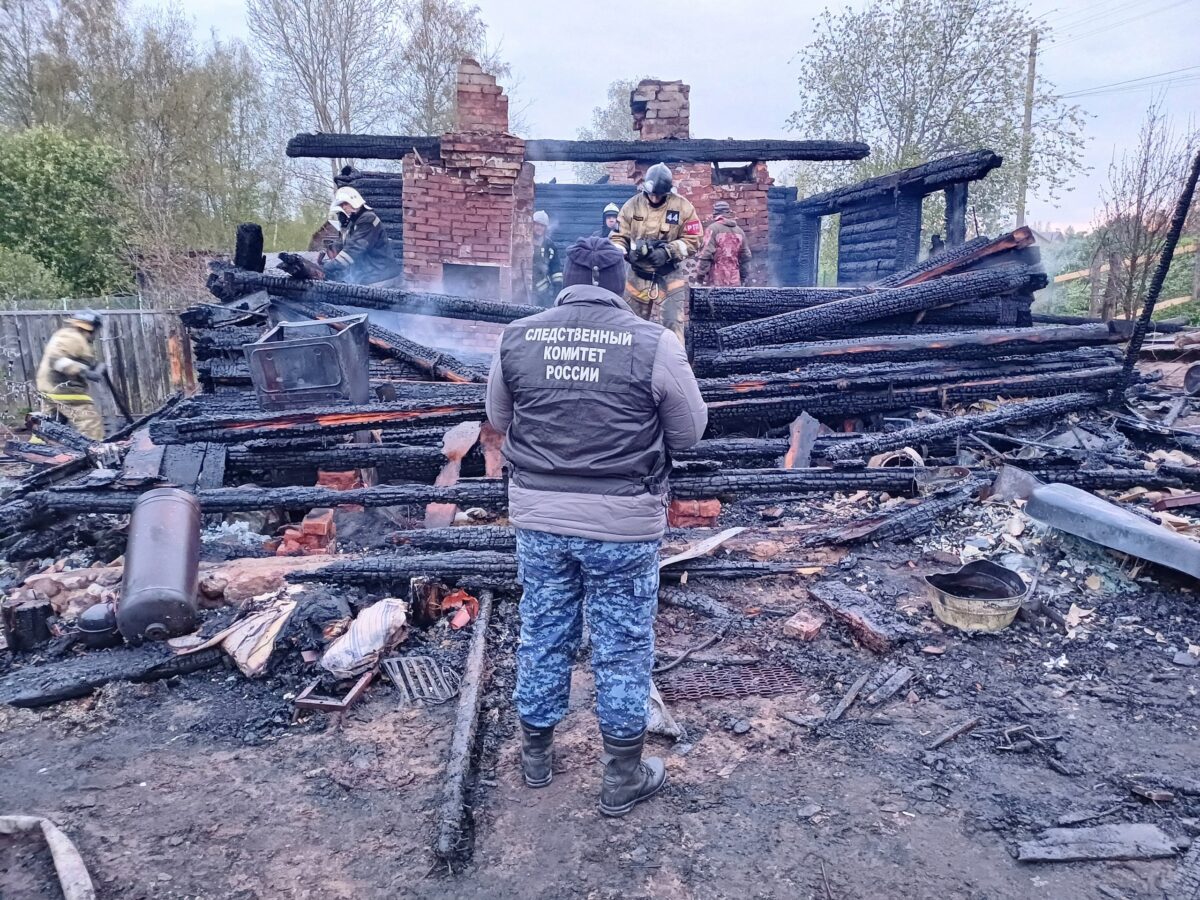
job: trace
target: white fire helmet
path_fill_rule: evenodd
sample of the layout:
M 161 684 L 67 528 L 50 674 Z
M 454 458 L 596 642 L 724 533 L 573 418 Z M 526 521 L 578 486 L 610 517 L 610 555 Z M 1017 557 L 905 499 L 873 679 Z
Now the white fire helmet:
M 547 213 L 543 210 L 535 212 L 532 220 L 534 224 L 540 224 L 548 228 L 550 224 L 550 221 Z
M 341 187 L 335 192 L 334 203 L 337 207 L 344 203 L 349 203 L 356 210 L 363 208 L 366 204 L 365 200 L 357 190 L 351 187 Z

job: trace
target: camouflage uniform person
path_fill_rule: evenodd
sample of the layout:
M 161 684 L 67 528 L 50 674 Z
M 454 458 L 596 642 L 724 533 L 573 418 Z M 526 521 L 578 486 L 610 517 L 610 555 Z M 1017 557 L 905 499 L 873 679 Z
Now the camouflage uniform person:
M 103 421 L 89 390 L 89 382 L 99 382 L 103 376 L 104 364 L 98 361 L 93 345 L 94 340 L 102 326 L 101 317 L 95 312 L 87 310 L 70 315 L 62 327 L 55 331 L 46 345 L 37 371 L 36 382 L 38 391 L 51 410 L 60 414 L 82 435 L 98 442 L 104 439 Z
M 689 293 L 687 275 L 681 266 L 683 262 L 699 250 L 703 237 L 703 226 L 691 202 L 674 192 L 672 172 L 664 163 L 650 166 L 640 190 L 620 210 L 617 230 L 609 237 L 625 254 L 629 269 L 624 295 L 631 308 L 642 318 L 664 325 L 686 345 L 686 328 L 689 316 Z
M 714 221 L 706 231 L 704 245 L 697 257 L 696 276 L 698 283 L 726 287 L 740 287 L 749 281 L 749 266 L 752 256 L 745 233 L 737 223 L 730 206 L 725 200 L 714 203 Z
M 507 325 L 489 377 L 486 404 L 489 423 L 505 435 L 504 454 L 510 465 L 509 516 L 516 529 L 519 577 L 523 586 L 517 686 L 514 695 L 521 721 L 523 774 L 529 787 L 543 787 L 552 780 L 553 729 L 567 712 L 572 666 L 580 644 L 584 611 L 590 627 L 599 721 L 607 762 L 599 805 L 605 815 L 620 816 L 661 788 L 667 777 L 661 759 L 642 759 L 654 644 L 653 623 L 657 605 L 659 544 L 665 528 L 670 451 L 686 449 L 702 437 L 708 414 L 681 344 L 666 328 L 639 319 L 619 296 L 624 280 L 623 255 L 606 239 L 591 237 L 579 240 L 568 252 L 563 289 L 552 309 Z

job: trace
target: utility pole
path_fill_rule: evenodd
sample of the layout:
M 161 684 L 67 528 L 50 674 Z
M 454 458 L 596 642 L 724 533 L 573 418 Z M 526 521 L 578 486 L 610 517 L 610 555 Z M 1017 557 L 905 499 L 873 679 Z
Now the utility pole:
M 1038 34 L 1036 29 L 1031 29 L 1025 90 L 1024 115 L 1022 129 L 1021 152 L 1016 213 L 1016 223 L 1018 227 L 1025 224 L 1026 216 L 1026 205 L 1031 157 L 1032 131 L 1032 118 L 1035 92 Z

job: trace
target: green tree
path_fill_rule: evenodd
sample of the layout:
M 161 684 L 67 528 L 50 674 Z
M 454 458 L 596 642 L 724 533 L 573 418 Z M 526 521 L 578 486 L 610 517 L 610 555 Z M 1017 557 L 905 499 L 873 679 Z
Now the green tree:
M 129 287 L 130 275 L 122 232 L 127 220 L 115 179 L 122 162 L 119 153 L 98 141 L 70 137 L 55 129 L 38 128 L 19 133 L 0 135 L 0 195 L 7 199 L 0 207 L 0 245 L 29 254 L 60 279 L 70 291 L 85 296 L 102 294 Z
M 64 297 L 69 293 L 61 280 L 50 270 L 31 254 L 0 246 L 0 303 L 5 308 L 17 309 L 26 308 Z
M 788 127 L 809 137 L 866 141 L 872 148 L 868 159 L 845 166 L 804 166 L 798 183 L 810 193 L 918 164 L 956 152 L 988 147 L 1005 157 L 1006 165 L 970 188 L 976 213 L 984 229 L 995 229 L 1010 223 L 1018 192 L 1026 62 L 1031 32 L 1036 31 L 1045 39 L 1046 31 L 1021 4 L 998 0 L 944 0 L 935 4 L 917 0 L 871 0 L 863 10 L 825 11 L 817 18 L 815 41 L 800 53 L 800 107 L 788 120 Z M 1054 199 L 1081 167 L 1083 114 L 1080 107 L 1063 103 L 1047 80 L 1039 76 L 1035 87 L 1029 194 Z
M 456 0 L 405 0 L 399 7 L 400 42 L 392 66 L 392 82 L 394 86 L 397 114 L 397 128 L 400 133 L 416 135 L 437 135 L 453 130 L 457 92 L 457 70 L 460 60 L 466 57 L 475 58 L 484 70 L 504 83 L 511 75 L 511 68 L 499 57 L 499 51 L 488 47 L 486 25 L 481 17 L 479 7 Z M 517 112 L 510 104 L 510 131 L 521 131 L 521 124 L 513 120 Z
M 639 135 L 634 129 L 630 101 L 630 94 L 640 81 L 654 76 L 643 76 L 635 78 L 615 80 L 609 84 L 604 105 L 593 107 L 591 124 L 578 129 L 577 135 L 580 140 L 635 140 Z M 584 183 L 593 183 L 605 174 L 604 164 L 587 163 L 574 166 L 577 179 Z

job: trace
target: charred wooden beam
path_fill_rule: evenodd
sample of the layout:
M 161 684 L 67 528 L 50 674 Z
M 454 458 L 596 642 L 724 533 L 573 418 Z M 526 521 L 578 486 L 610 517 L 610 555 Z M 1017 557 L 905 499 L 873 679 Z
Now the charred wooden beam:
M 787 288 L 769 287 L 696 287 L 692 289 L 690 303 L 692 319 L 696 321 L 717 321 L 727 324 L 746 321 L 806 308 L 871 292 L 869 287 L 791 287 Z
M 434 846 L 435 853 L 443 860 L 452 861 L 460 857 L 463 851 L 462 828 L 466 814 L 468 781 L 475 745 L 479 717 L 484 690 L 484 681 L 487 675 L 486 655 L 487 633 L 494 601 L 494 592 L 482 589 L 479 593 L 479 612 L 473 627 L 466 665 L 460 682 L 454 729 L 450 744 L 437 841 Z
M 515 529 L 498 526 L 472 526 L 406 530 L 393 533 L 390 538 L 394 543 L 419 550 L 456 551 L 462 550 L 513 553 L 516 548 Z
M 378 468 L 385 478 L 432 482 L 446 461 L 441 451 L 433 447 L 405 446 L 386 446 L 375 444 L 346 444 L 335 448 L 315 449 L 250 449 L 245 445 L 235 445 L 229 448 L 226 461 L 230 469 L 240 472 L 309 469 L 322 469 L 336 471 L 360 468 Z
M 1170 221 L 1166 238 L 1160 251 L 1158 260 L 1127 350 L 1122 387 L 1128 387 L 1133 381 L 1133 371 L 1146 335 L 1150 329 L 1154 310 L 1190 209 L 1200 175 L 1200 150 L 1194 154 L 1188 176 L 1179 196 Z
M 869 147 L 862 142 L 815 140 L 732 140 L 691 138 L 658 140 L 560 140 L 538 139 L 526 141 L 525 159 L 532 162 L 616 162 L 628 160 L 649 160 L 668 162 L 822 161 L 863 159 L 869 154 Z
M 542 311 L 538 307 L 453 295 L 428 293 L 331 281 L 304 280 L 281 275 L 269 275 L 237 269 L 228 269 L 219 274 L 226 283 L 242 291 L 264 290 L 272 296 L 413 314 L 505 324 Z
M 936 384 L 950 384 L 973 379 L 1069 372 L 1117 363 L 1121 358 L 1117 348 L 1085 348 L 1038 356 L 962 362 L 931 360 L 914 362 L 854 364 L 820 363 L 806 366 L 790 373 L 699 379 L 699 385 L 704 399 L 709 402 L 732 401 L 740 398 L 782 396 L 813 393 L 818 390 L 843 393 Z
M 1104 395 L 1097 392 L 1069 394 L 1022 402 L 1005 404 L 990 412 L 952 417 L 935 423 L 919 425 L 888 433 L 864 436 L 855 440 L 843 442 L 827 450 L 827 458 L 834 461 L 861 459 L 886 451 L 908 446 L 919 446 L 929 440 L 941 440 L 1013 422 L 1055 418 L 1103 405 Z
M 325 133 L 298 133 L 287 142 L 285 153 L 289 158 L 400 159 L 414 151 L 425 160 L 440 157 L 440 138 L 428 136 L 401 136 Z
M 1101 368 L 1026 377 L 987 378 L 941 385 L 871 392 L 799 394 L 791 397 L 752 399 L 713 402 L 708 405 L 710 428 L 751 425 L 774 427 L 783 426 L 805 410 L 812 415 L 846 418 L 873 413 L 919 408 L 943 408 L 950 405 L 1000 397 L 1052 397 L 1071 392 L 1112 390 L 1120 378 L 1120 368 L 1115 365 Z
M 478 383 L 486 381 L 486 372 L 481 368 L 466 363 L 447 353 L 413 342 L 398 333 L 368 322 L 368 342 L 374 351 L 416 368 L 433 378 L 456 382 L 473 382 Z M 351 313 L 348 309 L 329 304 L 288 300 L 285 305 L 297 310 L 300 314 L 312 319 L 335 318 Z
M 265 265 L 265 257 L 263 253 L 264 241 L 262 228 L 256 223 L 242 223 L 237 226 L 235 244 L 234 265 L 246 270 L 260 273 L 264 271 Z
M 315 409 L 207 419 L 178 419 L 152 423 L 151 436 L 156 444 L 176 444 L 203 441 L 234 443 L 284 433 L 289 436 L 309 433 L 328 434 L 346 433 L 409 422 L 448 424 L 483 418 L 483 402 L 438 405 L 428 402 L 410 401 L 400 403 L 357 406 L 335 406 Z
M 851 206 L 878 201 L 888 195 L 900 191 L 911 191 L 925 194 L 944 189 L 952 184 L 980 179 L 1002 164 L 1002 157 L 989 150 L 979 150 L 973 152 L 958 154 L 867 180 L 857 184 L 806 198 L 798 203 L 799 212 L 811 215 L 829 215 Z
M 733 499 L 752 496 L 829 492 L 884 491 L 895 494 L 911 493 L 915 486 L 915 475 L 913 469 L 886 468 L 843 470 L 820 468 L 804 469 L 764 469 L 730 470 L 712 474 L 692 474 L 675 476 L 671 480 L 671 494 L 680 499 L 708 498 Z
M 463 505 L 502 505 L 505 501 L 504 485 L 498 480 L 461 480 L 457 485 L 446 487 L 414 484 L 398 485 L 380 485 L 343 491 L 320 487 L 224 488 L 197 491 L 196 496 L 204 513 L 223 513 L 277 508 L 295 510 L 352 505 L 371 507 L 422 505 L 433 502 Z M 128 513 L 140 494 L 135 491 L 79 488 L 33 492 L 22 501 L 0 507 L 5 516 L 13 514 L 62 513 Z M 29 504 L 18 508 L 20 502 Z
M 982 236 L 976 238 L 957 247 L 952 246 L 940 253 L 930 257 L 917 264 L 883 278 L 877 283 L 877 287 L 891 287 L 909 284 L 916 284 L 976 265 L 994 256 L 1032 247 L 1035 241 L 1032 231 L 1025 225 L 1015 230 L 993 239 Z
M 261 328 L 244 326 L 239 327 L 192 329 L 190 335 L 192 341 L 194 358 L 198 361 L 229 357 L 242 357 L 244 345 L 256 342 L 263 332 Z
M 746 372 L 780 372 L 817 362 L 875 363 L 951 359 L 989 359 L 1021 355 L 1054 354 L 1089 345 L 1118 343 L 1124 339 L 1117 330 L 1104 323 L 1082 325 L 947 332 L 939 334 L 909 334 L 887 335 L 874 338 L 795 343 L 724 351 L 710 356 L 698 356 L 696 362 L 698 373 L 706 375 L 722 375 Z
M 96 443 L 73 428 L 38 414 L 31 414 L 28 418 L 28 423 L 35 434 L 39 437 L 82 455 L 87 453 Z
M 909 501 L 898 507 L 891 507 L 809 535 L 802 542 L 804 546 L 813 547 L 835 544 L 854 544 L 866 541 L 880 541 L 899 542 L 909 540 L 931 531 L 944 516 L 956 511 L 975 498 L 989 479 L 981 476 L 975 476 L 947 491 L 926 499 Z
M 806 160 L 810 161 L 859 160 L 869 155 L 869 147 L 863 142 L 811 140 L 740 140 L 694 139 L 632 141 L 606 140 L 590 141 L 541 139 L 525 141 L 525 160 L 532 162 L 615 162 L 629 160 L 649 160 L 669 162 L 725 162 Z M 440 156 L 440 139 L 430 137 L 398 136 L 354 134 L 298 134 L 288 141 L 286 152 L 291 157 L 374 159 L 401 159 L 415 150 L 425 159 Z
M 898 287 L 836 301 L 759 320 L 727 326 L 719 331 L 723 348 L 736 348 L 791 341 L 824 334 L 835 327 L 966 302 L 980 296 L 995 295 L 1030 289 L 1032 282 L 1045 279 L 1043 274 L 1024 266 L 1007 266 L 949 276 L 916 285 Z
M 376 553 L 356 559 L 337 562 L 312 571 L 291 573 L 288 577 L 288 581 L 342 584 L 355 584 L 363 582 L 403 583 L 414 577 L 459 578 L 491 579 L 494 583 L 506 583 L 515 579 L 517 573 L 516 556 L 510 553 L 453 550 L 448 552 L 424 554 L 416 553 Z

